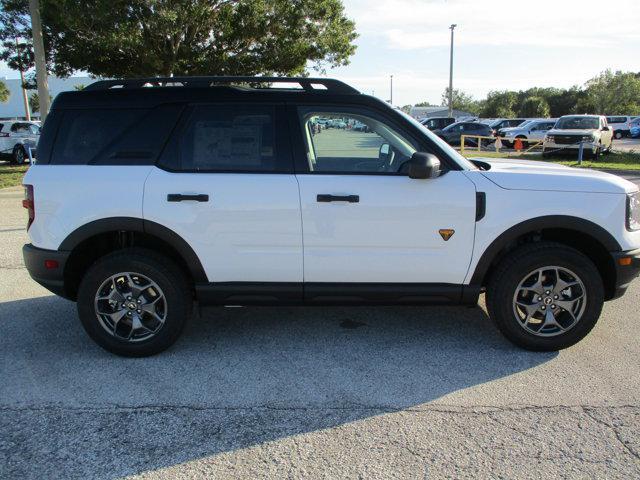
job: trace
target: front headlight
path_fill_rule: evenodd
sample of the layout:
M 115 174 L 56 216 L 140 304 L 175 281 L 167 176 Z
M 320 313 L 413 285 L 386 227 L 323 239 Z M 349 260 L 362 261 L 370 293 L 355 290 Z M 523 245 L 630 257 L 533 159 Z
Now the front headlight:
M 544 141 L 548 142 L 553 143 L 555 139 L 554 136 L 550 135 L 546 135 L 544 139 Z
M 631 231 L 635 231 L 640 230 L 640 192 L 636 192 L 627 196 L 627 219 L 626 224 L 627 230 Z
M 595 140 L 595 135 L 591 134 L 593 135 L 586 135 L 582 137 L 582 141 L 585 142 L 594 142 Z

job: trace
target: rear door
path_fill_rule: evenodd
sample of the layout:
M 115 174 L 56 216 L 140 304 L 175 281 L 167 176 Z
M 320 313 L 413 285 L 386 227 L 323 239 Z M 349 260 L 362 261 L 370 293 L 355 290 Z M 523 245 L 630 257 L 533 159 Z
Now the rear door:
M 292 282 L 298 284 L 301 298 L 302 266 L 302 237 L 298 186 L 294 175 L 288 137 L 288 128 L 283 106 L 272 104 L 225 104 L 196 104 L 190 107 L 166 148 L 158 167 L 153 169 L 145 184 L 144 218 L 168 227 L 187 241 L 201 261 L 209 281 L 219 285 L 229 282 L 273 283 Z
M 291 109 L 301 133 L 301 149 L 296 151 L 297 178 L 300 186 L 304 242 L 304 284 L 328 283 L 326 293 L 337 284 L 353 283 L 438 284 L 461 284 L 465 278 L 472 253 L 475 225 L 475 187 L 461 171 L 450 171 L 435 179 L 410 179 L 406 173 L 407 162 L 416 150 L 425 150 L 425 144 L 403 132 L 402 126 L 376 112 L 360 107 L 305 106 Z M 371 127 L 367 133 L 343 129 L 331 129 L 315 134 L 310 126 L 314 119 L 321 116 L 343 118 L 348 122 L 359 121 Z M 305 295 L 315 287 L 306 285 Z M 456 232 L 448 237 L 445 231 Z

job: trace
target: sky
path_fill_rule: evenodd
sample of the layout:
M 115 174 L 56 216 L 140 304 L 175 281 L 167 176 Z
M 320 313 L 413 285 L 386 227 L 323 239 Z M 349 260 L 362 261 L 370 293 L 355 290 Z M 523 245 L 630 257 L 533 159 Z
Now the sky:
M 455 23 L 454 86 L 478 98 L 483 98 L 490 90 L 525 89 L 535 86 L 569 87 L 579 85 L 606 69 L 640 72 L 640 0 L 475 0 L 343 0 L 347 16 L 355 21 L 358 34 L 357 49 L 348 66 L 327 70 L 326 75 L 346 81 L 364 93 L 373 94 L 385 100 L 390 96 L 390 75 L 393 75 L 393 103 L 400 106 L 425 101 L 438 105 L 448 83 L 449 69 L 450 24 Z M 17 78 L 18 74 L 0 63 L 0 77 Z

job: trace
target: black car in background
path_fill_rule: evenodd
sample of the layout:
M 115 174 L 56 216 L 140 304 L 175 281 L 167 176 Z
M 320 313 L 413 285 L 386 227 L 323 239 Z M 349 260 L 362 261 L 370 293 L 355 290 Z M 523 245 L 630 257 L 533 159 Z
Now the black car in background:
M 440 130 L 433 131 L 450 145 L 460 145 L 462 135 L 470 135 L 493 136 L 493 131 L 490 126 L 477 122 L 456 122 Z M 468 138 L 464 145 L 473 146 L 477 145 L 477 139 Z M 481 143 L 486 144 L 491 143 L 491 140 L 485 139 Z
M 436 130 L 443 129 L 449 125 L 455 123 L 455 118 L 451 117 L 432 117 L 430 118 L 425 118 L 419 121 L 420 123 L 430 130 Z

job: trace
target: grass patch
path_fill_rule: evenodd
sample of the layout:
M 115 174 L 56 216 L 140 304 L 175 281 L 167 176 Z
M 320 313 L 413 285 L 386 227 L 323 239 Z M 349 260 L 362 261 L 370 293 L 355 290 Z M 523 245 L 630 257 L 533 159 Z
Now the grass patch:
M 3 188 L 21 185 L 24 174 L 29 167 L 29 165 L 18 165 L 0 164 L 0 188 Z
M 633 152 L 613 152 L 609 154 L 601 155 L 597 162 L 587 157 L 580 166 L 576 160 L 567 156 L 563 157 L 554 157 L 543 159 L 541 153 L 527 153 L 519 155 L 514 152 L 506 152 L 484 151 L 478 152 L 470 149 L 464 152 L 468 158 L 500 158 L 511 159 L 534 160 L 556 163 L 569 166 L 581 168 L 589 168 L 619 170 L 636 170 L 640 171 L 640 154 Z

